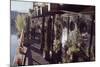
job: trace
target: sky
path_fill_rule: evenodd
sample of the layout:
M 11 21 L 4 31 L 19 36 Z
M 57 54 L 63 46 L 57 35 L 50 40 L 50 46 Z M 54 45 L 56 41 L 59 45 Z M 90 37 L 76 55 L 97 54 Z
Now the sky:
M 29 9 L 31 8 L 32 10 L 33 3 L 31 2 L 19 1 L 11 1 L 11 10 L 21 12 L 28 13 Z

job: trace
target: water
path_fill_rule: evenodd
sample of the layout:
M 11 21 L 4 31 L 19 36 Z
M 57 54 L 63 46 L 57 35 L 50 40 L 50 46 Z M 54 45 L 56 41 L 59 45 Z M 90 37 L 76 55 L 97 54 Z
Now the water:
M 11 38 L 10 51 L 10 64 L 13 64 L 14 58 L 16 55 L 16 50 L 18 46 L 18 39 L 17 35 L 13 34 L 12 36 L 11 34 Z

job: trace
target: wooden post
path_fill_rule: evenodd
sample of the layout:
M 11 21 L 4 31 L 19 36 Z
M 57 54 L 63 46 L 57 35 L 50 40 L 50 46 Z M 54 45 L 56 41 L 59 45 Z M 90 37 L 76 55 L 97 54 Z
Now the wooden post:
M 92 43 L 93 39 L 93 36 L 95 36 L 95 23 L 94 20 L 96 19 L 92 17 L 92 19 L 90 27 L 91 28 L 90 31 L 90 39 L 89 50 L 88 49 L 89 53 L 89 60 L 90 62 L 92 57 L 91 54 L 91 49 L 93 45 L 92 46 L 93 41 Z M 95 48 L 94 47 L 94 49 L 95 49 Z M 94 52 L 95 52 L 95 51 L 94 50 Z
M 29 45 L 30 45 L 29 42 L 29 32 L 30 24 L 29 26 L 30 22 L 30 17 L 28 15 L 25 20 L 26 22 L 26 27 L 25 32 L 26 30 L 25 35 L 26 35 L 25 39 L 26 43 L 25 41 L 25 46 L 27 46 L 27 50 Z M 25 56 L 23 65 L 25 65 L 26 59 L 26 54 Z M 27 40 L 27 41 L 26 42 L 26 40 Z M 26 53 L 27 55 L 27 52 Z
M 42 52 L 43 54 L 43 50 L 45 45 L 45 34 L 44 27 L 45 21 L 45 17 L 43 15 L 42 27 L 42 31 L 41 44 L 41 48 L 40 49 Z

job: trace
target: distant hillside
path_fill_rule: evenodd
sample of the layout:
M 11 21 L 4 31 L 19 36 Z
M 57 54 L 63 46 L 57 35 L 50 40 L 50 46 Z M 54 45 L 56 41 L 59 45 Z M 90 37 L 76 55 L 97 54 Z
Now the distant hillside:
M 16 27 L 16 23 L 15 23 L 17 15 L 20 15 L 18 14 L 22 15 L 26 15 L 28 13 L 23 13 L 15 11 L 11 11 L 10 14 L 11 26 L 11 34 L 16 34 L 17 32 Z

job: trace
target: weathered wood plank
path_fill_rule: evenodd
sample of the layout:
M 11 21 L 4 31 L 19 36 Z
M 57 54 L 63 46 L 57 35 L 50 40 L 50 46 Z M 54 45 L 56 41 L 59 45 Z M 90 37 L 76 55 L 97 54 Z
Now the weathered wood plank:
M 32 52 L 32 58 L 37 62 L 40 64 L 49 64 L 49 62 L 45 60 L 42 56 L 42 55 L 39 54 L 33 51 Z

